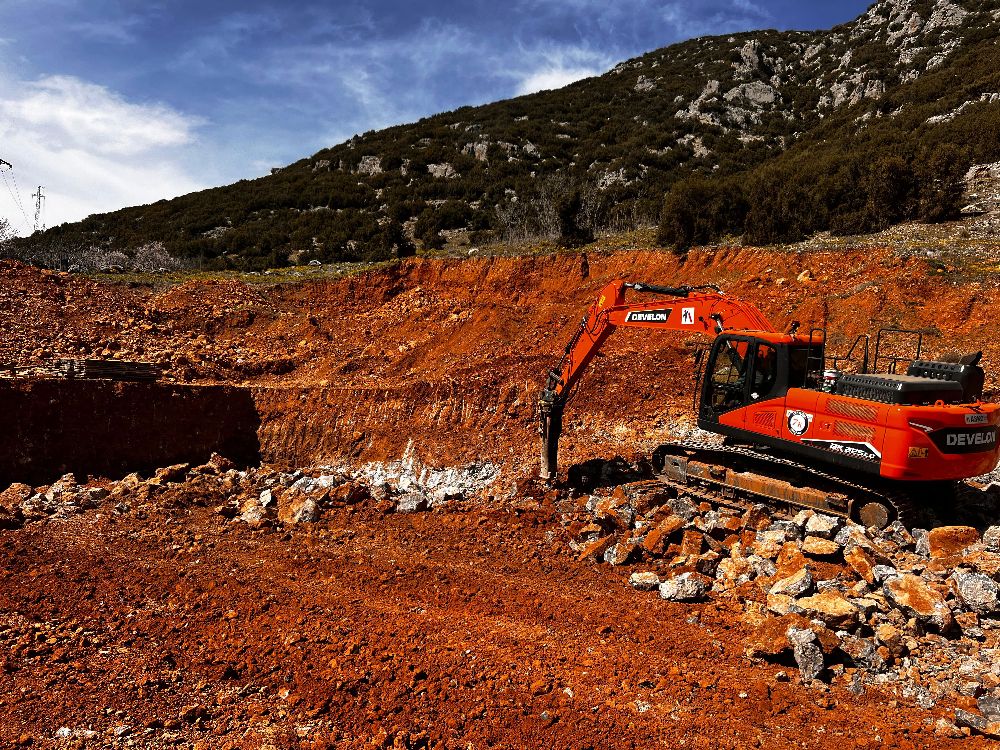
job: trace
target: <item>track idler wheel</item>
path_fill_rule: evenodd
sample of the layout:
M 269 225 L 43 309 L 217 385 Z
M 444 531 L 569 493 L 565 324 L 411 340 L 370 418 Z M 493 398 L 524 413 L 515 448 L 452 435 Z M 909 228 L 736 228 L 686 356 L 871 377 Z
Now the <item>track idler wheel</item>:
M 867 528 L 883 529 L 890 525 L 897 517 L 897 513 L 894 507 L 886 500 L 860 500 L 853 502 L 850 511 L 850 519 Z

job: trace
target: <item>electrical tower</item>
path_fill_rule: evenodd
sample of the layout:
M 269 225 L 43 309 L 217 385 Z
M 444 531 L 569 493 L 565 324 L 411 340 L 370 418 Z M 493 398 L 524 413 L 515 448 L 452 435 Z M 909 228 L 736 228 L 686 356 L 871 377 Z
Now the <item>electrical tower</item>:
M 43 202 L 46 197 L 43 193 L 43 186 L 38 186 L 37 192 L 31 196 L 36 199 L 34 221 L 34 231 L 37 232 L 41 228 L 42 232 L 45 229 L 44 222 L 40 224 Z

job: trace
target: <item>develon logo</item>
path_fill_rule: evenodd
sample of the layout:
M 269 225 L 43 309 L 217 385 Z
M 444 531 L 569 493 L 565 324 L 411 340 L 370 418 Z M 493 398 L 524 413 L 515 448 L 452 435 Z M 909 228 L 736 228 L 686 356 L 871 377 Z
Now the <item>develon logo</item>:
M 664 323 L 668 321 L 671 310 L 666 310 L 637 311 L 628 313 L 626 318 L 626 322 Z

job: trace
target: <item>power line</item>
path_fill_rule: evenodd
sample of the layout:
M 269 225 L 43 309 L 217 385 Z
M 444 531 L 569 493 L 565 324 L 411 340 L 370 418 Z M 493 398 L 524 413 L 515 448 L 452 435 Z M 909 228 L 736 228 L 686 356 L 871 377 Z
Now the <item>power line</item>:
M 36 199 L 34 221 L 34 231 L 38 232 L 40 227 L 43 232 L 45 228 L 44 222 L 40 222 L 43 203 L 46 197 L 43 193 L 43 186 L 38 186 L 38 189 L 36 193 L 32 194 L 32 197 Z
M 20 197 L 20 192 L 17 186 L 16 179 L 13 173 L 13 165 L 0 157 L 0 175 L 3 179 L 5 185 L 12 198 L 14 207 L 20 211 L 24 228 L 27 229 L 30 225 L 27 215 Z M 8 172 L 14 184 L 13 188 L 7 178 Z

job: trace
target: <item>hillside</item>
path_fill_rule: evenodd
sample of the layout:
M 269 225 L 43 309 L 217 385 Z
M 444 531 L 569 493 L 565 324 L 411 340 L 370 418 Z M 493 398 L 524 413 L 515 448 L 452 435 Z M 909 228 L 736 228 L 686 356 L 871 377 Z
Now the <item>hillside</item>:
M 383 259 L 412 252 L 411 236 L 423 247 L 439 247 L 455 229 L 467 243 L 540 236 L 586 239 L 593 231 L 656 223 L 669 193 L 660 238 L 679 247 L 737 233 L 756 243 L 798 239 L 816 230 L 864 231 L 915 218 L 938 220 L 955 215 L 955 182 L 968 166 L 1000 160 L 997 54 L 1000 8 L 998 0 L 891 0 L 877 3 L 854 22 L 819 32 L 755 32 L 690 40 L 622 63 L 606 74 L 559 89 L 438 115 L 411 124 L 362 135 L 260 178 L 63 225 L 16 244 L 15 251 L 48 265 L 66 265 L 88 255 L 105 259 L 159 242 L 172 255 L 212 267 L 262 268 L 295 262 Z

